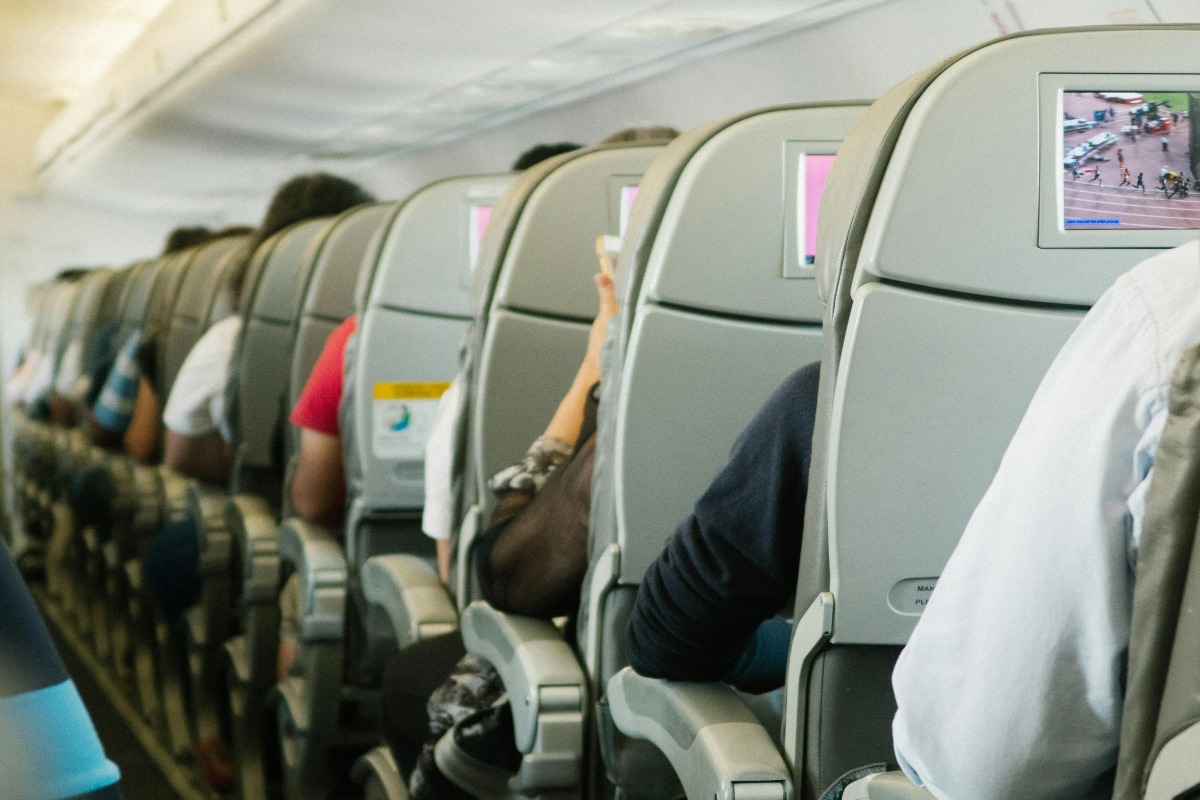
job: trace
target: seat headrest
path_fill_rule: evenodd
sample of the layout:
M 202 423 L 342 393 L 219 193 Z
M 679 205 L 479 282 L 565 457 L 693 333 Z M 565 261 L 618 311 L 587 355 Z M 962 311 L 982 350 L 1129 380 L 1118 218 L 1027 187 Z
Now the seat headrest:
M 622 191 L 639 183 L 646 168 L 663 147 L 662 142 L 603 145 L 579 150 L 546 160 L 521 174 L 493 211 L 472 290 L 477 319 L 486 317 L 485 303 L 550 316 L 589 322 L 596 313 L 596 297 L 591 277 L 597 270 L 594 240 L 597 235 L 619 233 Z
M 221 289 L 224 271 L 233 257 L 239 255 L 238 251 L 248 240 L 249 236 L 232 236 L 205 243 L 197 247 L 190 266 L 179 288 L 179 295 L 172 314 L 176 318 L 204 321 L 215 294 Z
M 517 176 L 512 173 L 458 177 L 440 181 L 421 188 L 395 206 L 392 215 L 372 252 L 374 264 L 362 274 L 361 298 L 356 307 L 364 311 L 367 304 L 447 316 L 468 317 L 471 312 L 469 292 L 482 243 L 482 233 L 495 206 Z
M 641 190 L 651 202 L 636 203 L 617 268 L 622 284 L 644 280 L 644 296 L 670 304 L 737 316 L 776 320 L 820 322 L 821 312 L 813 290 L 813 269 L 806 262 L 807 221 L 797 219 L 808 199 L 806 174 L 811 171 L 816 192 L 821 174 L 843 138 L 866 108 L 866 101 L 839 103 L 809 104 L 760 109 L 695 128 L 669 144 L 647 172 Z M 638 292 L 638 287 L 624 285 L 627 292 Z
M 1063 219 L 1078 213 L 1063 194 L 1074 191 L 1064 166 L 1064 145 L 1102 133 L 1112 133 L 1086 160 L 1088 170 L 1097 167 L 1109 175 L 1094 199 L 1109 215 L 1165 227 L 1171 224 L 1120 184 L 1116 152 L 1121 147 L 1150 186 L 1158 177 L 1158 137 L 1139 137 L 1137 144 L 1123 138 L 1131 107 L 1111 93 L 1135 95 L 1200 90 L 1200 80 L 1179 77 L 1196 73 L 1192 54 L 1200 43 L 1200 26 L 1188 25 L 1079 28 L 1032 31 L 989 42 L 959 54 L 903 82 L 879 100 L 848 139 L 830 177 L 817 236 L 821 294 L 828 304 L 850 289 L 855 269 L 882 278 L 970 295 L 1079 306 L 1090 306 L 1116 277 L 1145 256 L 1187 240 L 1180 231 L 1074 230 Z M 1064 131 L 1064 113 L 1091 105 L 1115 110 L 1085 134 Z M 1177 135 L 1175 160 L 1182 160 L 1186 136 Z
M 307 286 L 307 279 L 321 241 L 333 222 L 329 217 L 321 217 L 307 220 L 294 224 L 260 246 L 259 250 L 269 246 L 251 305 L 251 317 L 289 323 L 297 317 Z
M 354 310 L 354 291 L 359 273 L 369 246 L 379 228 L 391 211 L 391 203 L 373 203 L 355 207 L 339 215 L 327 235 L 322 238 L 304 299 L 303 314 L 307 316 L 319 316 L 339 321 L 349 316 Z

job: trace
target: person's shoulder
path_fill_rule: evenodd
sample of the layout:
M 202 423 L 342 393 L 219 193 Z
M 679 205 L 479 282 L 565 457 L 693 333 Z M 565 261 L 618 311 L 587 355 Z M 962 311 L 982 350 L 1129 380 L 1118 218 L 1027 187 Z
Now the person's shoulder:
M 209 333 L 217 337 L 224 337 L 235 336 L 241 330 L 242 324 L 242 317 L 238 314 L 232 314 L 213 324 L 209 329 Z
M 1163 321 L 1175 319 L 1200 320 L 1200 241 L 1193 241 L 1184 245 L 1160 253 L 1141 262 L 1118 281 L 1117 286 L 1126 293 L 1137 293 L 1156 320 Z
M 1154 345 L 1159 358 L 1163 360 L 1161 367 L 1168 376 L 1182 351 L 1200 341 L 1200 242 L 1193 241 L 1145 260 L 1124 276 L 1114 287 L 1129 297 L 1134 312 L 1145 316 L 1155 340 Z
M 242 329 L 242 318 L 236 314 L 225 318 L 212 325 L 205 333 L 197 346 L 203 345 L 203 349 L 220 350 L 232 349 Z

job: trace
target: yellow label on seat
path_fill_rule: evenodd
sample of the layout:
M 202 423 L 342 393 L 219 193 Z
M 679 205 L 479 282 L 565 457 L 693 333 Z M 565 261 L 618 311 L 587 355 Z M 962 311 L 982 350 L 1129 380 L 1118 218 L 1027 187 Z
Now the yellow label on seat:
M 374 384 L 373 398 L 377 400 L 409 400 L 438 399 L 450 387 L 450 382 L 378 382 Z

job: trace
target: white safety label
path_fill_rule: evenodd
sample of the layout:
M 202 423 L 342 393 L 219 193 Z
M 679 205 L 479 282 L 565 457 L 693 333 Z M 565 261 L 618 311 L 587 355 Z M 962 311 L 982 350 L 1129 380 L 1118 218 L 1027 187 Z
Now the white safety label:
M 373 425 L 372 448 L 375 458 L 393 460 L 423 459 L 425 448 L 436 413 L 439 399 L 449 386 L 449 382 L 378 382 L 373 387 Z

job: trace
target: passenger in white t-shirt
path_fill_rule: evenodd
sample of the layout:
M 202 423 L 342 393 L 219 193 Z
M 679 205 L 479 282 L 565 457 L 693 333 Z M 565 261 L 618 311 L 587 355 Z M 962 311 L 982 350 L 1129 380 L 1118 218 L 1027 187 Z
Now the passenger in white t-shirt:
M 899 708 L 893 726 L 896 754 L 905 772 L 941 800 L 1072 799 L 1108 797 L 1117 755 L 1138 548 L 1156 450 L 1167 417 L 1170 376 L 1185 350 L 1200 341 L 1200 246 L 1192 243 L 1147 260 L 1116 281 L 1079 325 L 1045 376 L 1007 450 L 992 483 L 971 518 L 895 670 L 892 680 Z
M 175 379 L 162 417 L 166 430 L 164 463 L 187 476 L 216 483 L 227 481 L 232 463 L 233 432 L 230 428 L 225 407 L 226 388 L 236 367 L 234 361 L 248 297 L 246 275 L 254 250 L 273 234 L 305 219 L 334 215 L 375 199 L 351 181 L 322 173 L 294 177 L 276 191 L 260 227 L 248 244 L 240 268 L 233 272 L 229 285 L 237 314 L 212 326 L 192 348 Z M 195 520 L 188 518 L 168 524 L 149 545 L 143 560 L 144 576 L 166 618 L 176 622 L 199 594 L 199 538 Z M 236 762 L 229 749 L 216 734 L 205 735 L 196 751 L 208 782 L 218 789 L 232 789 L 236 782 Z

